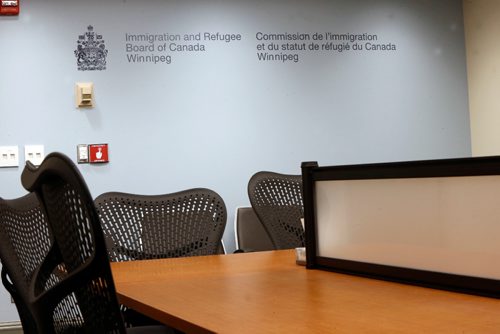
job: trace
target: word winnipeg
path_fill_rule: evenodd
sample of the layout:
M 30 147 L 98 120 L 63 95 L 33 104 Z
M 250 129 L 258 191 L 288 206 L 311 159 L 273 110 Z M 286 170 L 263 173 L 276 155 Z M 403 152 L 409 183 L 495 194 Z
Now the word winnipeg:
M 155 64 L 160 63 L 171 64 L 173 58 L 169 55 L 157 55 L 153 54 L 149 55 L 130 54 L 126 56 L 129 63 L 151 63 Z

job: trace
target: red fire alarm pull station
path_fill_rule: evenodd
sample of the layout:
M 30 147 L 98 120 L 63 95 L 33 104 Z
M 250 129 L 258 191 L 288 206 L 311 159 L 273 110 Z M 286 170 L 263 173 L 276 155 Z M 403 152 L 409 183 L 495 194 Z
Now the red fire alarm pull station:
M 109 162 L 108 155 L 108 144 L 92 144 L 88 146 L 89 150 L 89 162 L 92 163 L 105 163 Z
M 0 0 L 0 15 L 17 15 L 19 14 L 20 0 Z

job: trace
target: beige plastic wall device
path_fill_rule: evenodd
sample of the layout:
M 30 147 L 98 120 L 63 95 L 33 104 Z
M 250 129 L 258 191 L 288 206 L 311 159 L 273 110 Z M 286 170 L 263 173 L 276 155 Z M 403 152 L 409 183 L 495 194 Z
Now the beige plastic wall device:
M 93 83 L 76 83 L 75 87 L 76 93 L 76 104 L 77 108 L 86 108 L 93 107 L 94 103 Z

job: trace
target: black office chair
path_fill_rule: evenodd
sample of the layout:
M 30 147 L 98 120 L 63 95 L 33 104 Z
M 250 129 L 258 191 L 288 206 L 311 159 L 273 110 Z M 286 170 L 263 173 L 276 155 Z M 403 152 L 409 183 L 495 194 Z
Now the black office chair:
M 221 239 L 224 232 L 227 217 L 225 204 L 222 198 L 215 192 L 209 189 L 201 188 L 195 188 L 174 193 L 161 195 L 144 195 L 116 192 L 109 192 L 99 195 L 95 200 L 95 204 L 100 217 L 106 239 L 109 256 L 112 261 L 120 261 L 194 256 L 201 255 L 223 254 L 225 252 Z M 137 326 L 155 323 L 155 322 L 132 309 L 120 305 L 127 326 Z
M 8 200 L 0 198 L 0 259 L 2 263 L 2 282 L 14 301 L 19 314 L 24 334 L 37 333 L 36 325 L 28 307 L 24 301 L 28 299 L 29 286 L 36 270 L 43 261 L 50 248 L 48 225 L 35 194 L 31 193 L 17 199 Z M 15 286 L 13 281 L 17 282 Z
M 300 175 L 288 175 L 271 172 L 262 171 L 253 175 L 249 181 L 248 186 L 248 193 L 251 205 L 260 220 L 266 229 L 276 249 L 287 249 L 299 247 L 304 247 L 305 238 L 304 231 L 300 220 L 303 216 L 302 180 Z
M 103 193 L 94 200 L 108 244 L 109 257 L 113 261 L 120 261 L 142 259 L 165 258 L 218 254 L 222 252 L 221 238 L 224 232 L 227 217 L 225 204 L 222 198 L 215 192 L 209 189 L 197 188 L 164 195 L 143 195 L 114 192 Z
M 23 186 L 29 191 L 36 194 L 41 206 L 46 221 L 31 222 L 37 226 L 34 230 L 45 230 L 40 225 L 47 223 L 49 233 L 48 252 L 40 252 L 41 262 L 27 281 L 19 259 L 22 255 L 16 254 L 19 236 L 24 234 L 24 229 L 9 222 L 11 215 L 7 212 L 15 212 L 19 216 L 27 217 L 19 209 L 22 199 L 14 202 L 2 201 L 3 211 L 7 213 L 0 222 L 2 237 L 0 252 L 3 268 L 2 277 L 15 292 L 14 294 L 33 322 L 29 332 L 44 333 L 125 333 L 125 327 L 120 313 L 100 223 L 88 189 L 76 167 L 65 155 L 53 153 L 48 155 L 38 169 L 28 162 L 21 178 Z M 137 333 L 167 333 L 166 327 L 135 328 L 129 332 Z
M 237 252 L 248 252 L 261 251 L 274 250 L 275 248 L 268 233 L 254 211 L 252 207 L 236 207 L 234 225 L 236 249 Z

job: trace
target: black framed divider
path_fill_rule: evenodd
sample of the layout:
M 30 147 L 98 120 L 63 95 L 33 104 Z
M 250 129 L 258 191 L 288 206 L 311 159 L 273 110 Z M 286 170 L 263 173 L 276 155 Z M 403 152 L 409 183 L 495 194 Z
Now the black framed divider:
M 423 286 L 492 297 L 500 298 L 500 156 L 350 165 L 319 167 L 316 162 L 302 162 L 307 268 L 315 268 Z

